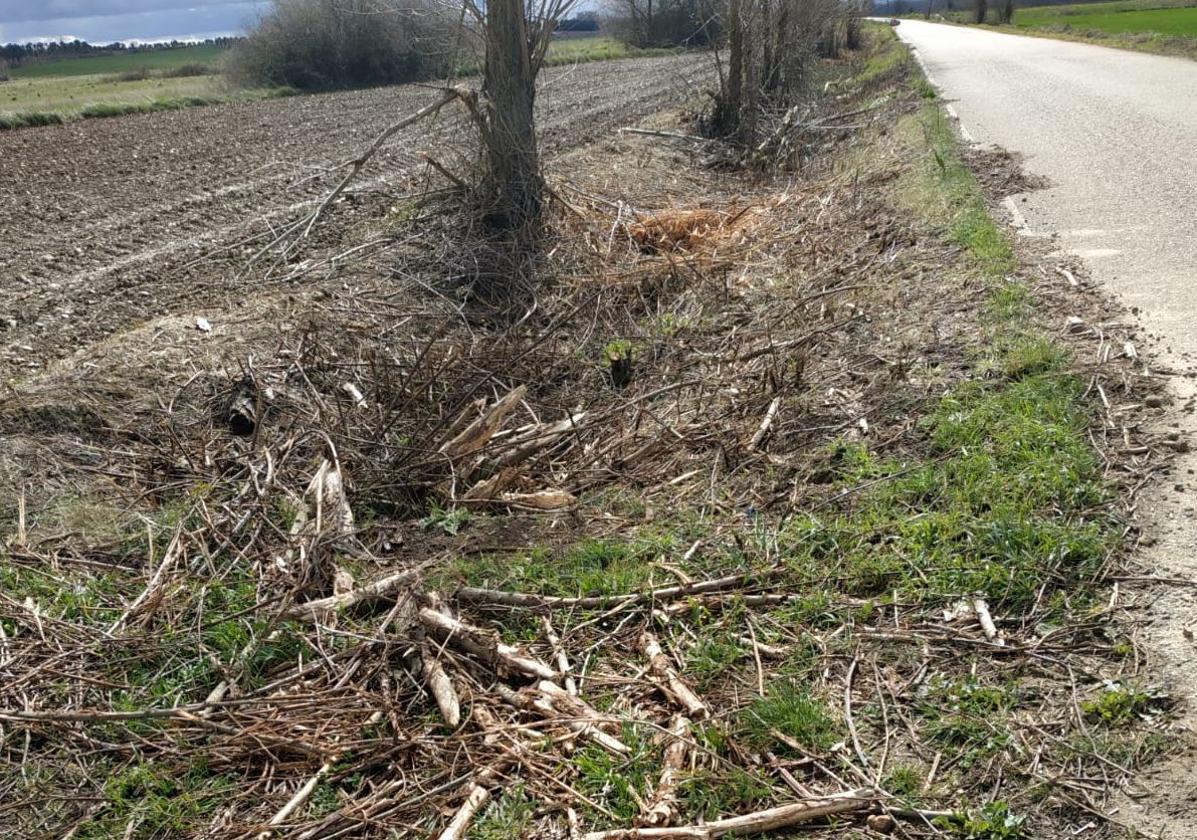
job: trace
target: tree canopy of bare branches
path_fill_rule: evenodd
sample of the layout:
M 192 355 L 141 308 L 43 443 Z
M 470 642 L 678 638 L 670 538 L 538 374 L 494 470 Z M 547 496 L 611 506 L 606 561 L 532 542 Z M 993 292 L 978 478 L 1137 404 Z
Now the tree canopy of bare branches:
M 718 35 L 718 16 L 709 3 L 702 0 L 606 0 L 607 28 L 613 35 L 628 43 L 641 48 L 665 46 L 694 46 L 708 44 Z
M 225 69 L 239 84 L 272 86 L 284 85 L 306 90 L 325 90 L 417 81 L 440 75 L 450 69 L 457 19 L 443 8 L 427 0 L 277 0 L 241 42 L 234 48 Z
M 763 111 L 784 111 L 798 103 L 808 89 L 807 68 L 815 57 L 837 57 L 843 49 L 858 46 L 861 4 L 851 0 L 728 0 L 720 21 L 725 32 L 728 58 L 726 72 L 722 76 L 711 127 L 715 133 L 752 145 L 757 138 L 758 123 Z

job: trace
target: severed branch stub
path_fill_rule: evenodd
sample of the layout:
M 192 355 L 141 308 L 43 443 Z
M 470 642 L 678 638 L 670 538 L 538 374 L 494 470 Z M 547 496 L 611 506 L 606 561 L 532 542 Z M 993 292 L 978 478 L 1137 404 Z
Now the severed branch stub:
M 781 397 L 777 397 L 772 400 L 762 421 L 759 427 L 749 442 L 748 449 L 750 452 L 758 449 L 774 424 L 781 401 Z
M 804 823 L 822 817 L 871 809 L 880 799 L 880 792 L 873 788 L 863 788 L 793 803 L 749 814 L 714 821 L 701 825 L 670 827 L 639 827 L 586 833 L 581 840 L 708 840 L 729 835 L 739 836 L 763 833 Z
M 421 668 L 427 690 L 431 694 L 446 725 L 451 728 L 459 727 L 461 721 L 460 700 L 451 680 L 440 663 L 430 645 L 425 642 L 421 646 L 420 656 Z
M 319 620 L 328 613 L 347 608 L 362 602 L 386 597 L 405 584 L 414 583 L 418 578 L 424 566 L 420 566 L 389 575 L 347 592 L 293 605 L 285 611 L 286 617 L 307 620 Z
M 646 630 L 641 637 L 641 647 L 654 673 L 662 683 L 666 691 L 681 705 L 685 708 L 688 715 L 696 720 L 703 720 L 708 714 L 707 707 L 700 697 L 685 683 L 669 661 L 656 638 Z
M 522 758 L 525 748 L 522 743 L 516 741 L 513 752 L 497 762 L 484 768 L 476 773 L 466 789 L 465 799 L 458 808 L 449 824 L 438 836 L 438 840 L 463 840 L 474 817 L 489 800 L 491 796 L 491 789 L 499 783 L 509 768 Z M 491 742 L 498 739 L 495 731 L 498 727 L 498 723 L 489 712 L 479 706 L 474 706 L 473 717 L 483 730 L 488 732 L 487 741 Z
M 274 833 L 277 827 L 283 823 L 305 803 L 317 786 L 328 774 L 334 765 L 333 760 L 328 760 L 319 769 L 272 817 L 265 828 L 256 835 L 256 840 L 268 840 Z
M 981 598 L 976 598 L 973 602 L 973 608 L 977 616 L 978 620 L 986 639 L 999 645 L 1005 645 L 1005 640 L 1000 635 L 989 609 L 987 602 Z
M 486 445 L 499 429 L 507 415 L 519 404 L 526 392 L 526 386 L 521 385 L 507 393 L 480 417 L 472 422 L 456 436 L 442 445 L 439 450 L 441 454 L 451 459 L 475 453 Z

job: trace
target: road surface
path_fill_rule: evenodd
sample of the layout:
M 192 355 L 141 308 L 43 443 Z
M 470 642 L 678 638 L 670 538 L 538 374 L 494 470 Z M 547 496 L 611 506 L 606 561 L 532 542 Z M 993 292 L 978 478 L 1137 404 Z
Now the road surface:
M 1076 43 L 916 21 L 902 21 L 897 33 L 914 48 L 930 79 L 957 114 L 965 138 L 981 144 L 996 144 L 1025 156 L 1024 169 L 1050 179 L 1052 187 L 1017 197 L 1010 204 L 1028 235 L 1058 234 L 1061 247 L 1086 259 L 1094 277 L 1130 307 L 1136 307 L 1146 330 L 1159 336 L 1155 349 L 1172 368 L 1191 370 L 1197 357 L 1197 62 Z M 1197 580 L 1197 528 L 1194 521 L 1197 455 L 1187 455 L 1178 466 L 1176 478 L 1139 502 L 1155 523 L 1158 541 L 1144 559 L 1177 576 Z M 1197 647 L 1183 635 L 1197 619 L 1191 591 L 1172 590 L 1152 607 L 1149 640 L 1160 656 L 1164 679 L 1186 705 L 1184 720 L 1192 729 L 1197 719 Z M 1165 837 L 1197 837 L 1197 819 L 1191 804 L 1197 800 L 1197 773 L 1191 756 L 1183 756 L 1146 781 L 1151 796 L 1124 804 L 1121 817 Z M 1192 433 L 1197 427 L 1190 413 L 1168 418 Z M 1177 385 L 1178 404 L 1193 395 L 1192 379 Z

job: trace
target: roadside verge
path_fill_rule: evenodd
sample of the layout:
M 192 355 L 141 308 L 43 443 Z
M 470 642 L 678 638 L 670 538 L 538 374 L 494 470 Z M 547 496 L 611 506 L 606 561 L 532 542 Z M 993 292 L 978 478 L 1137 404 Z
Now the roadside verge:
M 868 49 L 818 69 L 828 96 L 789 141 L 791 172 L 727 172 L 722 154 L 674 112 L 555 160 L 549 178 L 558 199 L 535 293 L 512 313 L 464 304 L 469 267 L 487 252 L 462 234 L 449 186 L 412 194 L 347 233 L 342 252 L 383 238 L 387 248 L 248 294 L 241 308 L 175 314 L 88 347 L 13 387 L 0 412 L 4 663 L 0 702 L 13 785 L 32 806 L 15 817 L 84 837 L 236 836 L 268 828 L 306 837 L 376 833 L 494 838 L 576 833 L 610 839 L 673 826 L 681 837 L 805 824 L 829 837 L 856 830 L 1003 840 L 1117 830 L 1110 799 L 1140 765 L 1169 750 L 1168 699 L 1149 683 L 1121 595 L 1129 505 L 1156 455 L 1132 421 L 1135 402 L 1158 385 L 1111 334 L 1103 303 L 1063 266 L 1020 246 L 992 218 L 995 160 L 979 184 L 935 98 L 889 30 L 871 30 Z

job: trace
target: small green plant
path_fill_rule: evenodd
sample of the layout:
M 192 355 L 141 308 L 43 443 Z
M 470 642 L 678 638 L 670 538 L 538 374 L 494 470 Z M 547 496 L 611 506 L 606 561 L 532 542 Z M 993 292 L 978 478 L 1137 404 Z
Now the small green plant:
M 883 783 L 885 790 L 897 796 L 910 800 L 916 798 L 922 793 L 925 779 L 924 774 L 912 765 L 899 765 L 892 768 Z
M 1093 698 L 1082 702 L 1081 707 L 1086 716 L 1113 725 L 1125 723 L 1146 712 L 1150 709 L 1152 697 L 1147 693 L 1122 683 L 1108 681 L 1100 694 Z
M 310 796 L 308 806 L 310 817 L 321 817 L 331 813 L 339 808 L 341 804 L 340 798 L 334 785 L 325 782 L 317 785 Z
M 535 811 L 535 803 L 527 795 L 522 785 L 504 791 L 500 797 L 490 803 L 470 832 L 471 840 L 510 840 L 527 836 L 532 824 Z
M 985 805 L 978 811 L 968 811 L 952 818 L 936 821 L 965 840 L 1022 840 L 1026 835 L 1026 816 L 1012 814 L 1007 803 L 1000 800 Z
M 420 520 L 420 526 L 426 530 L 438 529 L 451 536 L 456 536 L 460 531 L 471 519 L 471 513 L 466 508 L 456 508 L 444 509 L 438 506 L 434 506 L 428 515 Z
M 657 333 L 663 337 L 670 338 L 676 335 L 691 326 L 691 319 L 685 316 L 680 316 L 672 312 L 664 312 L 655 318 L 652 325 Z
M 635 352 L 634 344 L 626 339 L 617 339 L 607 343 L 603 350 L 603 359 L 609 369 L 612 385 L 619 390 L 625 387 L 632 381 Z

